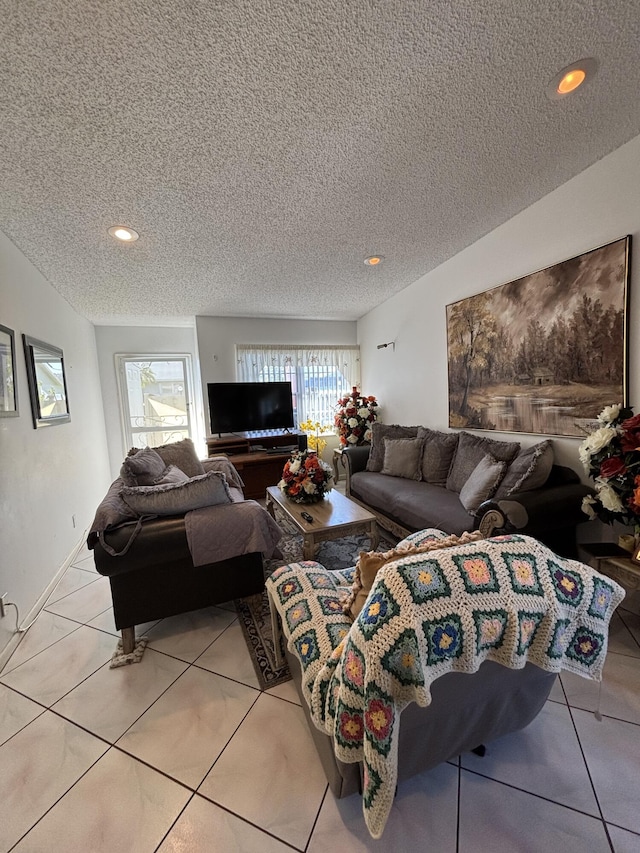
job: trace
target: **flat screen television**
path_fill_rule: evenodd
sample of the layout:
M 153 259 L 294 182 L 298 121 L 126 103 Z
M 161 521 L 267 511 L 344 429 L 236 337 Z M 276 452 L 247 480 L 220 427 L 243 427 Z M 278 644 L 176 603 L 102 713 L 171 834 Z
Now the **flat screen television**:
M 213 434 L 290 429 L 294 427 L 294 417 L 291 382 L 241 382 L 237 383 L 207 383 L 211 430 Z

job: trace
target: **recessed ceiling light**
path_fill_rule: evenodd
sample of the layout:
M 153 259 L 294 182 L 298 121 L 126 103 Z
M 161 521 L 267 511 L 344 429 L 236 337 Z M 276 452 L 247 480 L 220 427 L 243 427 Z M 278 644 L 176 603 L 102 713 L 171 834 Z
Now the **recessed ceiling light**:
M 376 266 L 380 264 L 383 260 L 383 256 L 376 255 L 366 258 L 364 261 L 365 264 L 371 266 Z
M 598 66 L 597 61 L 593 58 L 584 58 L 564 68 L 554 75 L 547 87 L 546 92 L 547 96 L 552 100 L 559 100 L 570 94 L 590 80 L 594 76 Z
M 137 231 L 125 226 L 117 225 L 109 228 L 108 231 L 109 235 L 123 242 L 131 242 L 135 241 L 140 237 Z

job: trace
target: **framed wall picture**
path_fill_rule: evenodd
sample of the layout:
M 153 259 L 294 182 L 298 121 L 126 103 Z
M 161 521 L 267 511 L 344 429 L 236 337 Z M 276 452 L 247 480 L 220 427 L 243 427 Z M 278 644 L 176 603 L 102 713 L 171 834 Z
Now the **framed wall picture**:
M 15 352 L 14 331 L 0 324 L 0 417 L 19 416 L 15 371 Z
M 599 412 L 608 404 L 628 404 L 628 318 L 630 235 L 568 260 L 447 306 L 447 343 L 449 398 L 449 426 L 563 436 L 584 436 L 589 433 Z
M 64 367 L 63 350 L 23 334 L 23 339 L 34 428 L 66 423 L 70 421 L 70 415 Z

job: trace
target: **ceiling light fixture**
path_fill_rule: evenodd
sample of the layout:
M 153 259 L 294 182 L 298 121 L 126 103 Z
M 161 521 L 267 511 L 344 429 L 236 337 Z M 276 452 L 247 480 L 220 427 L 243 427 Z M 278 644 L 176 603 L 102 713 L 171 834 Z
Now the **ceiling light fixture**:
M 383 256 L 377 255 L 367 257 L 364 261 L 365 264 L 371 266 L 376 266 L 380 264 L 383 260 Z
M 558 100 L 562 99 L 592 79 L 597 69 L 598 65 L 597 61 L 593 58 L 584 58 L 562 69 L 555 75 L 547 86 L 546 93 L 548 98 L 552 100 Z
M 109 228 L 108 231 L 109 235 L 122 242 L 134 242 L 139 238 L 139 234 L 135 230 L 125 226 L 120 225 L 116 225 Z

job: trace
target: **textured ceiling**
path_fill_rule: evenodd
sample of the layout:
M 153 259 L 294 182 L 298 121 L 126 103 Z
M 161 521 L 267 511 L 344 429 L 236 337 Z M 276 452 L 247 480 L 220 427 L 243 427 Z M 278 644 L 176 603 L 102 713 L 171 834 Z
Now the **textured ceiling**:
M 78 312 L 95 323 L 166 322 L 206 315 L 355 319 L 640 132 L 640 17 L 637 0 L 445 0 L 438 2 L 411 0 L 153 0 L 0 0 L 0 228 Z M 599 73 L 571 98 L 553 102 L 544 96 L 549 79 L 562 67 L 587 55 L 599 60 Z M 142 234 L 136 244 L 118 244 L 105 233 L 113 223 L 129 224 Z M 380 252 L 386 260 L 378 269 L 364 266 L 363 258 Z

